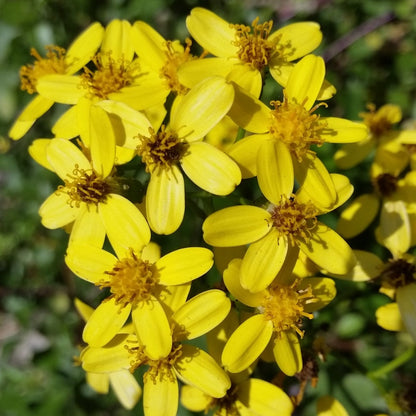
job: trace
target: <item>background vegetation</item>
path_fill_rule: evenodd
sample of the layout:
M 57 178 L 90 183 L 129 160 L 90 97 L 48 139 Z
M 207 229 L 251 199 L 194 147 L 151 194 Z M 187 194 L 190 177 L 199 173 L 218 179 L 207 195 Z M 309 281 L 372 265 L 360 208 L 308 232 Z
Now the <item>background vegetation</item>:
M 327 61 L 328 77 L 339 91 L 331 101 L 331 114 L 356 119 L 367 103 L 372 102 L 379 106 L 387 102 L 401 105 L 405 121 L 411 126 L 416 117 L 416 0 L 222 0 L 200 1 L 188 0 L 0 0 L 0 324 L 0 414 L 6 416 L 97 416 L 130 414 L 120 406 L 113 395 L 98 396 L 86 385 L 83 371 L 72 362 L 81 342 L 82 323 L 73 306 L 75 295 L 92 302 L 97 293 L 92 287 L 74 278 L 64 265 L 63 257 L 67 240 L 64 230 L 51 231 L 41 227 L 37 209 L 57 184 L 57 178 L 28 158 L 27 148 L 34 138 L 50 137 L 49 127 L 60 111 L 59 105 L 49 113 L 48 121 L 40 120 L 21 141 L 11 142 L 7 136 L 8 128 L 30 97 L 19 89 L 19 67 L 32 61 L 30 50 L 32 46 L 42 54 L 46 45 L 55 44 L 65 47 L 90 23 L 97 20 L 106 25 L 111 19 L 143 20 L 151 24 L 167 38 L 183 39 L 187 36 L 185 18 L 193 6 L 207 7 L 232 22 L 250 23 L 258 14 L 261 20 L 273 19 L 276 25 L 311 19 L 321 25 L 325 37 L 319 51 Z M 375 323 L 374 310 L 388 299 L 369 284 L 355 284 L 337 281 L 338 295 L 334 303 L 314 320 L 314 329 L 322 332 L 331 343 L 332 353 L 322 366 L 317 388 L 308 387 L 299 415 L 313 415 L 316 396 L 331 393 L 340 400 L 352 416 L 362 416 L 388 412 L 389 397 L 404 395 L 403 385 L 415 384 L 416 358 L 412 358 L 403 365 L 381 377 L 366 378 L 367 373 L 384 366 L 410 347 L 410 338 L 381 330 Z M 376 250 L 381 255 L 385 254 L 381 248 L 373 245 L 373 229 L 351 242 L 357 247 Z M 357 190 L 363 189 L 368 185 L 366 173 L 358 169 L 348 173 Z M 330 171 L 335 170 L 332 158 L 335 147 L 325 146 L 322 155 Z M 131 414 L 140 415 L 142 411 L 140 402 Z M 297 384 L 288 387 L 290 393 L 296 393 Z M 191 414 L 181 408 L 179 415 Z M 329 216 L 328 221 L 333 222 L 337 219 Z M 264 368 L 265 377 L 271 377 Z

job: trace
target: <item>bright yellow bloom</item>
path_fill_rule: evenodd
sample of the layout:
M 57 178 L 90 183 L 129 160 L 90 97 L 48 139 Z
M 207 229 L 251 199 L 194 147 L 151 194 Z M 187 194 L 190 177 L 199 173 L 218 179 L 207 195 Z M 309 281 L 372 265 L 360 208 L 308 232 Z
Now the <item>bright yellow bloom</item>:
M 256 293 L 250 292 L 241 285 L 240 279 L 242 260 L 236 258 L 230 262 L 229 266 L 224 272 L 224 282 L 231 294 L 242 303 L 255 309 L 254 314 L 242 323 L 233 333 L 225 345 L 222 355 L 222 363 L 227 370 L 233 373 L 242 371 L 249 367 L 261 354 L 272 339 L 274 357 L 281 370 L 286 374 L 291 376 L 302 370 L 302 359 L 298 336 L 303 337 L 304 332 L 301 328 L 303 318 L 313 319 L 313 312 L 323 307 L 335 297 L 336 291 L 334 281 L 328 278 L 306 278 L 288 283 L 287 278 L 276 279 L 268 288 Z
M 323 396 L 318 399 L 317 404 L 317 416 L 348 416 L 347 412 L 340 402 L 334 398 L 330 396 Z
M 202 140 L 205 135 L 225 116 L 233 102 L 234 90 L 225 80 L 219 77 L 211 77 L 192 88 L 186 95 L 175 102 L 170 113 L 170 121 L 167 126 L 163 125 L 158 129 L 150 128 L 146 134 L 139 134 L 138 139 L 137 152 L 146 165 L 146 169 L 150 174 L 150 180 L 146 195 L 146 213 L 151 229 L 159 234 L 170 234 L 177 230 L 182 221 L 185 207 L 185 195 L 184 180 L 179 165 L 187 176 L 199 187 L 216 195 L 229 195 L 241 181 L 241 173 L 237 164 L 223 152 Z
M 36 50 L 32 49 L 31 53 L 36 59 L 35 64 L 23 66 L 20 71 L 21 81 L 21 88 L 31 94 L 38 93 L 38 87 L 40 80 L 52 74 L 57 74 L 65 76 L 69 76 L 75 73 L 86 65 L 91 59 L 99 47 L 101 43 L 104 31 L 102 25 L 96 22 L 92 24 L 82 33 L 76 38 L 66 51 L 62 48 L 55 46 L 51 46 L 47 47 L 47 53 L 45 58 L 42 58 Z M 53 105 L 55 100 L 39 95 L 37 95 L 27 106 L 19 116 L 9 131 L 9 136 L 15 140 L 20 139 L 30 128 L 36 120 L 40 117 Z
M 178 378 L 184 383 L 197 387 L 208 395 L 217 398 L 223 397 L 231 385 L 229 377 L 209 354 L 194 346 L 183 342 L 201 336 L 215 327 L 226 317 L 230 309 L 230 302 L 223 292 L 218 290 L 208 290 L 185 302 L 175 300 L 175 294 L 170 298 L 177 304 L 169 303 L 171 314 L 169 319 L 170 325 L 173 329 L 171 347 L 163 357 L 157 358 L 151 358 L 147 353 L 147 345 L 133 334 L 118 334 L 107 344 L 101 347 L 88 346 L 80 356 L 85 371 L 99 373 L 113 372 L 122 369 L 129 369 L 132 373 L 139 367 L 148 366 L 143 378 L 144 383 L 143 400 L 144 412 L 146 416 L 176 416 L 179 398 Z
M 163 304 L 172 286 L 182 285 L 188 283 L 206 273 L 211 267 L 213 263 L 213 256 L 211 251 L 205 248 L 193 247 L 180 249 L 169 253 L 155 261 L 149 261 L 146 252 L 142 253 L 143 245 L 139 245 L 135 239 L 127 236 L 114 247 L 118 254 L 118 258 L 104 250 L 82 244 L 74 244 L 69 247 L 65 262 L 76 275 L 93 283 L 102 288 L 109 288 L 111 295 L 102 302 L 94 312 L 88 321 L 83 334 L 84 341 L 94 347 L 100 347 L 108 343 L 117 333 L 127 320 L 131 316 L 137 334 L 144 346 L 146 354 L 153 359 L 158 359 L 167 355 L 172 347 L 171 327 Z
M 328 211 L 319 207 L 301 187 L 296 194 L 292 194 L 293 182 L 292 178 L 281 178 L 281 182 L 278 186 L 272 181 L 259 184 L 264 195 L 270 202 L 266 208 L 248 205 L 228 207 L 213 213 L 203 223 L 204 238 L 207 243 L 217 247 L 229 247 L 250 244 L 243 258 L 241 269 L 241 283 L 243 287 L 253 292 L 258 292 L 266 288 L 274 279 L 279 272 L 287 273 L 287 268 L 291 269 L 296 261 L 299 249 L 319 267 L 330 273 L 339 274 L 347 273 L 355 263 L 355 258 L 351 249 L 345 241 L 329 227 L 318 221 L 317 216 Z M 350 185 L 344 183 L 345 178 L 338 175 L 332 175 L 338 188 L 345 187 L 348 191 L 344 194 L 339 193 L 337 203 L 333 205 L 332 209 L 341 204 L 350 196 L 352 190 Z
M 316 159 L 316 154 L 310 147 L 314 145 L 319 146 L 326 142 L 335 143 L 359 141 L 367 137 L 367 128 L 362 124 L 335 117 L 321 117 L 313 112 L 325 103 L 315 104 L 319 92 L 323 84 L 325 75 L 325 65 L 322 58 L 309 54 L 298 62 L 291 73 L 285 89 L 283 101 L 272 101 L 273 109 L 268 108 L 262 102 L 251 97 L 240 90 L 236 94 L 235 100 L 239 102 L 239 108 L 231 111 L 229 115 L 240 126 L 257 134 L 250 135 L 235 143 L 228 152 L 240 165 L 244 177 L 251 177 L 257 175 L 260 181 L 265 180 L 262 166 L 273 164 L 270 168 L 276 177 L 291 176 L 295 175 L 299 183 L 308 183 L 307 187 L 332 187 L 325 178 L 329 175 L 322 165 L 318 170 Z M 275 149 L 269 143 L 275 143 Z M 309 175 L 307 170 L 314 170 Z
M 416 143 L 416 130 L 400 130 L 394 129 L 394 125 L 400 122 L 402 118 L 402 113 L 399 106 L 391 104 L 385 104 L 376 111 L 376 107 L 372 104 L 368 104 L 369 111 L 360 113 L 360 116 L 369 130 L 368 138 L 355 144 L 348 144 L 344 145 L 336 152 L 334 156 L 337 166 L 342 169 L 348 169 L 353 167 L 360 163 L 369 155 L 372 150 L 377 149 L 376 160 L 382 163 L 386 161 L 390 170 L 397 170 L 402 171 L 409 162 L 409 153 L 403 145 L 407 144 L 411 145 Z
M 55 229 L 71 225 L 71 231 L 70 242 L 81 241 L 101 247 L 106 234 L 112 243 L 124 229 L 128 229 L 130 234 L 136 237 L 138 243 L 147 242 L 150 237 L 150 230 L 144 217 L 134 204 L 121 195 L 123 190 L 113 173 L 114 155 L 103 153 L 92 155 L 96 157 L 90 161 L 78 147 L 68 140 L 55 138 L 49 141 L 47 145 L 43 141 L 40 146 L 34 145 L 31 150 L 37 160 L 44 160 L 48 165 L 63 181 L 65 185 L 60 185 L 56 191 L 45 200 L 39 210 L 43 225 L 48 228 Z
M 194 39 L 207 51 L 216 57 L 190 62 L 182 67 L 180 73 L 187 80 L 195 83 L 209 75 L 230 76 L 230 78 L 258 97 L 262 86 L 262 74 L 267 67 L 275 80 L 285 86 L 289 74 L 293 67 L 293 61 L 313 51 L 321 43 L 322 35 L 318 24 L 313 22 L 305 22 L 290 24 L 272 32 L 272 21 L 260 23 L 258 17 L 253 21 L 251 27 L 240 24 L 230 24 L 214 13 L 204 8 L 196 7 L 191 12 L 186 21 L 187 28 Z

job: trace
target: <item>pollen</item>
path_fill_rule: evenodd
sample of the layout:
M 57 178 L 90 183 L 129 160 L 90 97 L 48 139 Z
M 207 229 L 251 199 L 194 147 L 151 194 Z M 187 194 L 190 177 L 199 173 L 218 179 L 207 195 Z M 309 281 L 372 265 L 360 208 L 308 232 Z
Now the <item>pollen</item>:
M 258 16 L 252 23 L 251 27 L 240 24 L 230 25 L 236 31 L 234 44 L 238 49 L 238 56 L 240 60 L 250 65 L 254 68 L 260 70 L 264 67 L 267 66 L 272 56 L 280 51 L 276 47 L 278 42 L 278 38 L 273 41 L 268 40 L 269 35 L 273 25 L 273 21 L 268 21 L 261 24 L 258 23 L 259 19 Z
M 318 300 L 314 295 L 310 286 L 304 289 L 297 289 L 298 281 L 296 281 L 290 286 L 276 285 L 268 289 L 268 293 L 265 297 L 263 302 L 260 308 L 265 318 L 273 323 L 274 331 L 278 334 L 283 331 L 294 330 L 303 338 L 304 332 L 301 328 L 303 318 L 313 319 L 313 314 L 305 312 L 305 305 L 315 302 Z
M 180 140 L 175 133 L 175 132 L 167 130 L 165 125 L 162 125 L 159 131 L 155 132 L 153 128 L 149 128 L 149 136 L 138 135 L 140 143 L 137 147 L 137 152 L 139 156 L 141 156 L 143 161 L 146 165 L 146 172 L 152 172 L 159 168 L 168 169 L 172 164 L 176 164 L 181 158 L 186 151 L 187 145 Z
M 388 289 L 396 289 L 410 284 L 415 282 L 416 276 L 416 267 L 413 256 L 406 255 L 402 258 L 394 259 L 389 260 L 389 261 L 379 276 L 381 278 L 382 286 Z
M 271 104 L 274 108 L 271 118 L 270 133 L 274 138 L 286 144 L 294 157 L 301 163 L 303 158 L 307 152 L 311 152 L 310 147 L 312 145 L 321 146 L 324 141 L 321 136 L 323 130 L 327 127 L 327 123 L 320 120 L 319 114 L 312 114 L 319 106 L 326 106 L 326 103 L 321 103 L 316 105 L 309 111 L 305 109 L 303 103 L 290 102 L 285 98 L 283 102 L 277 101 L 272 101 Z
M 53 45 L 46 47 L 47 52 L 45 58 L 42 58 L 38 52 L 33 48 L 31 50 L 31 55 L 35 58 L 35 62 L 33 64 L 22 66 L 20 70 L 21 89 L 26 91 L 31 94 L 36 93 L 36 88 L 37 82 L 42 76 L 53 74 L 64 74 L 67 67 L 65 61 L 65 49 Z
M 84 67 L 84 72 L 81 76 L 82 79 L 81 84 L 84 88 L 88 90 L 92 97 L 96 97 L 100 99 L 108 99 L 109 94 L 120 91 L 123 88 L 132 84 L 139 73 L 138 63 L 126 61 L 122 59 L 118 60 L 117 61 L 111 58 L 111 53 L 103 54 L 97 53 L 91 60 L 97 69 L 93 70 L 87 67 Z
M 388 197 L 392 195 L 396 191 L 398 187 L 398 177 L 388 173 L 384 173 L 377 176 L 372 182 L 375 189 L 381 196 Z
M 367 112 L 361 112 L 359 115 L 363 120 L 366 125 L 369 129 L 373 136 L 373 137 L 378 138 L 390 131 L 392 127 L 392 123 L 386 116 L 386 112 L 376 111 L 376 106 L 373 104 L 368 104 L 367 107 L 369 111 Z
M 117 303 L 126 304 L 149 300 L 158 282 L 156 270 L 153 264 L 147 261 L 144 261 L 137 256 L 135 252 L 131 248 L 129 256 L 118 261 L 111 271 L 106 272 L 109 278 L 108 281 L 98 283 L 101 288 L 105 287 L 109 287 L 111 292 Z
M 72 207 L 79 207 L 81 203 L 92 204 L 98 205 L 100 202 L 104 202 L 108 194 L 111 192 L 112 188 L 109 181 L 104 179 L 98 175 L 91 169 L 87 170 L 81 169 L 76 165 L 71 175 L 68 175 L 68 179 L 65 182 L 65 186 L 59 186 L 57 192 L 58 193 L 63 192 L 68 194 L 69 198 L 68 204 Z
M 166 41 L 166 49 L 165 54 L 166 58 L 165 63 L 161 69 L 160 75 L 166 82 L 169 89 L 175 93 L 179 95 L 183 95 L 187 93 L 189 89 L 180 83 L 178 78 L 177 71 L 180 66 L 186 62 L 194 59 L 190 51 L 192 42 L 188 37 L 185 41 L 186 45 L 184 50 L 180 50 L 176 47 L 174 42 L 170 41 Z
M 289 198 L 283 195 L 282 195 L 280 203 L 277 205 L 273 205 L 271 209 L 271 218 L 273 227 L 278 231 L 279 235 L 287 237 L 292 244 L 295 245 L 296 239 L 300 238 L 308 241 L 312 236 L 312 232 L 317 223 L 316 214 L 316 209 L 311 203 L 300 203 L 296 201 L 296 197 L 293 193 Z

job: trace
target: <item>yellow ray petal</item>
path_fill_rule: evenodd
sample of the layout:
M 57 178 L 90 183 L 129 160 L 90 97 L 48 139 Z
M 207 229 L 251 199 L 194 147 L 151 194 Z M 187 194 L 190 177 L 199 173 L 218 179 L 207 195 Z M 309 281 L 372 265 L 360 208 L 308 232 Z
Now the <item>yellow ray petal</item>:
M 119 371 L 110 373 L 109 376 L 111 385 L 118 399 L 125 409 L 132 409 L 137 403 L 141 396 L 142 390 L 135 377 L 130 371 L 124 369 Z
M 398 288 L 396 293 L 397 303 L 399 307 L 401 317 L 403 322 L 406 329 L 410 334 L 416 343 L 416 283 L 411 283 L 411 284 Z
M 81 84 L 81 78 L 78 76 L 55 74 L 45 75 L 38 80 L 36 87 L 40 95 L 50 100 L 65 104 L 76 104 L 80 98 L 84 96 L 85 92 Z
M 176 416 L 178 408 L 179 389 L 177 380 L 172 370 L 169 370 L 171 374 L 167 374 L 154 382 L 151 377 L 144 377 L 143 400 L 143 406 L 146 416 Z
M 321 135 L 323 139 L 327 142 L 334 143 L 349 143 L 358 142 L 363 140 L 367 138 L 368 134 L 368 129 L 364 123 L 355 122 L 345 119 L 333 117 L 322 117 L 320 120 L 324 123 L 326 123 L 326 127 L 322 130 Z
M 200 390 L 192 386 L 187 385 L 183 385 L 181 389 L 181 403 L 185 408 L 194 412 L 198 412 L 203 411 L 209 407 L 212 398 Z
M 149 224 L 152 230 L 159 234 L 170 234 L 177 230 L 182 222 L 185 208 L 185 199 L 184 180 L 181 172 L 177 166 L 172 165 L 170 170 L 161 169 L 156 173 L 152 172 L 146 195 L 146 213 Z
M 166 315 L 170 320 L 171 315 L 177 310 L 185 303 L 190 291 L 191 285 L 191 281 L 182 285 L 168 286 L 163 287 L 158 295 L 158 298 L 165 310 Z
M 292 160 L 290 152 L 287 146 L 282 141 L 268 140 L 263 142 L 259 149 L 257 156 L 257 173 L 259 186 L 263 194 L 268 200 L 274 204 L 278 204 L 280 202 L 282 195 L 289 197 L 292 192 L 294 185 L 294 172 Z
M 145 352 L 148 357 L 153 360 L 158 360 L 168 355 L 172 348 L 172 336 L 169 322 L 163 309 L 159 302 L 153 297 L 146 301 L 142 301 L 132 307 L 132 319 L 138 337 L 141 343 L 145 348 Z
M 334 398 L 330 396 L 323 396 L 318 399 L 317 406 L 317 416 L 348 416 L 348 414 L 344 407 L 341 404 L 341 403 Z
M 243 245 L 257 240 L 263 237 L 269 230 L 271 226 L 269 222 L 270 214 L 265 210 L 260 207 L 248 206 L 235 206 L 222 209 L 212 214 L 204 221 L 203 225 L 204 239 L 208 244 L 219 247 L 226 247 Z
M 126 20 L 114 19 L 107 25 L 101 47 L 102 54 L 101 59 L 105 62 L 110 59 L 118 64 L 122 61 L 127 62 L 131 62 L 133 58 L 134 52 L 131 35 L 131 24 Z
M 321 309 L 334 299 L 336 295 L 336 289 L 334 280 L 329 278 L 319 277 L 312 277 L 308 278 L 302 279 L 297 287 L 299 290 L 306 289 L 309 287 L 311 287 L 313 294 L 318 300 L 305 305 L 305 311 L 310 313 Z
M 260 355 L 266 347 L 271 338 L 273 331 L 273 325 L 271 321 L 266 321 L 261 313 L 249 318 L 240 325 L 233 333 L 225 345 L 222 355 L 222 364 L 229 372 L 236 373 L 244 370 L 250 366 Z
M 178 324 L 179 332 L 175 340 L 186 339 L 193 339 L 205 334 L 222 322 L 228 314 L 231 307 L 231 302 L 224 292 L 220 290 L 212 289 L 200 293 L 189 300 L 183 305 L 173 314 L 172 319 Z
M 275 338 L 274 341 L 273 353 L 277 364 L 282 372 L 289 376 L 292 376 L 301 371 L 303 366 L 299 338 L 294 330 L 280 332 Z
M 110 383 L 109 382 L 109 378 L 108 374 L 102 373 L 95 373 L 87 372 L 86 375 L 86 380 L 89 386 L 96 392 L 102 394 L 108 394 L 109 390 Z
M 205 142 L 194 142 L 189 145 L 187 153 L 181 158 L 181 166 L 188 177 L 197 185 L 206 191 L 216 195 L 227 195 L 231 193 L 241 181 L 241 171 L 237 164 L 228 156 L 224 152 Z
M 196 387 L 212 397 L 216 398 L 223 397 L 231 386 L 231 382 L 227 374 L 216 362 L 211 356 L 204 351 L 192 345 L 186 344 L 182 344 L 182 356 L 175 362 L 174 367 L 175 371 L 180 379 L 185 383 Z
M 160 284 L 165 285 L 174 285 L 186 283 L 205 274 L 213 265 L 213 253 L 208 249 L 200 247 L 188 247 L 170 252 L 161 258 L 155 263 L 158 270 Z
M 55 136 L 60 138 L 71 139 L 79 135 L 80 135 L 80 130 L 78 125 L 77 114 L 78 111 L 77 106 L 73 106 L 63 113 L 55 123 L 52 128 L 52 132 Z
M 54 171 L 53 166 L 49 162 L 47 158 L 47 149 L 52 139 L 35 139 L 29 147 L 28 151 L 31 157 L 38 163 L 42 166 L 49 170 Z
M 83 243 L 98 247 L 102 247 L 104 243 L 106 232 L 104 225 L 96 207 L 86 207 L 76 218 L 72 227 L 69 241 L 69 245 L 75 242 L 83 242 Z
M 194 39 L 205 49 L 215 56 L 224 57 L 231 57 L 237 55 L 238 49 L 234 44 L 235 38 L 235 29 L 232 28 L 229 23 L 214 13 L 206 9 L 198 7 L 194 7 L 186 20 L 186 25 L 188 30 Z
M 397 332 L 407 330 L 403 322 L 398 303 L 393 302 L 385 305 L 381 306 L 377 309 L 375 314 L 378 325 L 384 329 L 391 331 L 397 331 Z M 414 319 L 414 317 L 411 318 Z
M 104 301 L 97 307 L 88 320 L 83 331 L 83 340 L 92 347 L 99 347 L 103 346 L 113 339 L 114 337 L 123 326 L 130 314 L 131 308 L 130 304 L 123 305 L 117 303 L 115 299 L 110 297 Z
M 368 138 L 361 141 L 355 143 L 347 144 L 343 145 L 340 149 L 335 152 L 334 159 L 336 164 L 338 168 L 343 169 L 349 169 L 355 166 L 365 159 L 369 155 L 371 151 L 375 146 L 375 143 L 374 139 Z
M 85 204 L 83 204 L 79 207 L 73 206 L 71 207 L 68 202 L 68 196 L 62 193 L 53 193 L 45 200 L 39 209 L 39 214 L 41 217 L 42 224 L 47 228 L 54 229 L 62 227 L 73 222 L 80 213 L 81 209 L 85 209 Z
M 143 247 L 150 242 L 150 230 L 143 215 L 137 207 L 131 202 L 120 195 L 114 194 L 108 194 L 106 202 L 99 204 L 99 212 L 105 227 L 110 242 L 115 251 L 120 258 L 125 257 L 126 253 L 132 248 L 136 251 L 140 252 Z
M 274 280 L 284 263 L 288 249 L 288 241 L 286 237 L 279 237 L 277 230 L 272 229 L 266 236 L 250 245 L 242 261 L 240 273 L 240 281 L 242 287 L 254 293 L 262 291 Z

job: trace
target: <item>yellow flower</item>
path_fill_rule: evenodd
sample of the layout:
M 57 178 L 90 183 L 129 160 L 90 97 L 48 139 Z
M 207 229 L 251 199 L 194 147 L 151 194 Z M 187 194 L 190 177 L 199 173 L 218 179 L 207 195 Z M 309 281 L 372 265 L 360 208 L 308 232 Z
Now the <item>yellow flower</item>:
M 223 292 L 218 290 L 208 290 L 185 302 L 177 302 L 175 294 L 170 298 L 177 304 L 169 303 L 172 311 L 169 320 L 173 329 L 171 347 L 164 356 L 157 358 L 148 357 L 146 344 L 132 333 L 128 334 L 119 333 L 105 345 L 100 347 L 87 346 L 81 354 L 82 365 L 85 371 L 99 373 L 113 372 L 128 369 L 133 372 L 140 367 L 147 366 L 144 375 L 143 402 L 145 416 L 163 415 L 168 416 L 176 416 L 179 398 L 178 379 L 185 383 L 196 387 L 208 395 L 217 398 L 223 397 L 231 385 L 229 377 L 209 354 L 199 348 L 184 342 L 204 334 L 219 324 L 227 315 L 230 309 L 230 302 Z
M 317 167 L 316 154 L 311 149 L 312 144 L 319 146 L 326 142 L 334 143 L 359 141 L 367 137 L 367 129 L 363 124 L 336 117 L 321 117 L 313 112 L 324 103 L 314 105 L 324 80 L 325 74 L 325 65 L 322 58 L 309 54 L 298 62 L 291 73 L 284 91 L 284 101 L 271 101 L 275 109 L 270 109 L 260 101 L 255 99 L 237 88 L 235 102 L 239 103 L 238 108 L 232 108 L 229 115 L 236 123 L 247 130 L 258 134 L 250 135 L 235 143 L 227 152 L 239 163 L 245 178 L 257 175 L 260 181 L 265 180 L 262 165 L 271 165 L 270 169 L 278 177 L 296 175 L 297 180 L 301 183 L 309 183 L 306 187 L 331 187 L 326 178 L 328 174 L 324 166 Z M 314 170 L 309 175 L 307 170 Z
M 36 50 L 32 49 L 31 53 L 36 59 L 34 64 L 23 66 L 20 72 L 21 80 L 21 88 L 31 94 L 38 93 L 38 87 L 40 80 L 52 74 L 58 74 L 68 76 L 74 74 L 88 63 L 99 47 L 102 40 L 104 29 L 98 22 L 92 24 L 82 33 L 77 37 L 66 51 L 62 48 L 55 46 L 51 46 L 47 47 L 47 53 L 45 58 L 42 58 Z M 40 95 L 37 95 L 27 106 L 18 117 L 9 131 L 9 135 L 12 139 L 17 140 L 21 138 L 30 128 L 36 120 L 40 117 L 54 104 L 54 100 Z
M 113 159 L 104 152 L 94 158 L 90 161 L 78 147 L 68 140 L 55 138 L 50 140 L 46 144 L 43 140 L 38 147 L 36 142 L 31 148 L 31 154 L 35 156 L 35 160 L 41 160 L 62 179 L 65 185 L 60 185 L 57 190 L 46 199 L 39 210 L 43 226 L 51 229 L 55 229 L 71 225 L 70 243 L 80 241 L 101 247 L 106 235 L 111 242 L 126 229 L 137 238 L 138 243 L 146 241 L 150 238 L 150 230 L 144 217 L 134 204 L 120 194 L 124 191 L 113 174 Z
M 335 297 L 336 292 L 335 285 L 332 279 L 319 277 L 298 279 L 288 284 L 287 278 L 277 278 L 267 289 L 254 293 L 247 290 L 240 283 L 242 260 L 236 258 L 230 262 L 229 266 L 224 272 L 224 282 L 231 294 L 238 300 L 244 304 L 255 309 L 254 314 L 244 321 L 231 335 L 224 348 L 222 355 L 222 363 L 227 370 L 233 373 L 242 371 L 249 367 L 261 354 L 272 341 L 274 358 L 282 371 L 290 376 L 302 370 L 302 362 L 301 351 L 298 336 L 303 337 L 304 332 L 301 328 L 303 317 L 313 319 L 313 312 L 323 307 Z
M 146 169 L 150 174 L 150 180 L 146 195 L 146 211 L 149 224 L 152 230 L 159 234 L 170 234 L 177 230 L 182 221 L 185 207 L 185 196 L 184 179 L 178 164 L 185 173 L 196 185 L 205 190 L 216 195 L 229 195 L 241 181 L 241 172 L 236 163 L 224 153 L 215 147 L 202 141 L 203 137 L 222 119 L 229 109 L 234 98 L 233 89 L 225 80 L 219 77 L 212 77 L 203 81 L 174 103 L 170 115 L 170 121 L 167 126 L 163 125 L 158 130 L 150 128 L 146 134 L 139 134 L 137 152 L 146 165 Z
M 253 21 L 251 27 L 240 24 L 230 24 L 214 13 L 204 8 L 196 7 L 191 12 L 186 21 L 187 28 L 194 39 L 207 51 L 215 57 L 187 63 L 181 68 L 180 73 L 188 82 L 195 83 L 210 74 L 226 76 L 232 72 L 231 79 L 242 85 L 254 95 L 258 97 L 262 86 L 262 76 L 264 69 L 268 69 L 276 81 L 284 86 L 293 67 L 293 61 L 313 51 L 321 43 L 322 35 L 318 24 L 313 22 L 305 22 L 290 24 L 272 32 L 273 21 L 259 23 L 258 17 Z
M 387 159 L 388 167 L 392 170 L 397 170 L 402 171 L 409 162 L 409 155 L 404 145 L 407 144 L 411 145 L 416 143 L 416 130 L 400 130 L 394 129 L 394 125 L 400 122 L 402 118 L 401 110 L 399 106 L 391 104 L 385 104 L 377 110 L 373 103 L 368 105 L 369 112 L 359 113 L 369 131 L 368 137 L 364 140 L 354 144 L 345 144 L 336 152 L 334 156 L 337 166 L 341 169 L 348 169 L 353 167 L 360 163 L 369 155 L 372 150 L 377 149 L 376 160 L 380 160 L 381 163 Z
M 318 221 L 317 216 L 328 211 L 319 207 L 302 186 L 296 194 L 292 194 L 293 184 L 292 178 L 282 178 L 278 187 L 273 180 L 259 184 L 264 195 L 270 202 L 266 208 L 248 205 L 228 207 L 213 213 L 203 223 L 204 238 L 207 243 L 217 247 L 229 247 L 250 244 L 243 258 L 241 269 L 241 283 L 243 287 L 253 292 L 258 292 L 266 288 L 280 271 L 285 274 L 288 268 L 292 269 L 297 258 L 299 249 L 320 268 L 335 274 L 343 274 L 352 268 L 355 263 L 355 258 L 351 249 L 345 241 L 329 227 Z M 337 203 L 333 205 L 332 209 L 341 204 L 349 197 L 352 191 L 351 186 L 344 182 L 346 178 L 339 175 L 332 175 L 338 188 L 343 188 L 346 193 L 339 193 Z
M 318 399 L 317 404 L 317 416 L 348 416 L 347 412 L 340 402 L 333 397 L 329 396 L 323 396 Z

